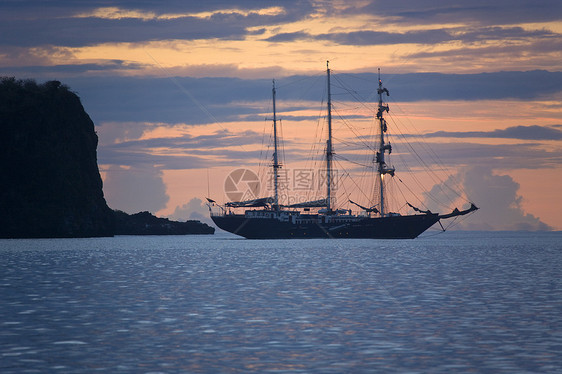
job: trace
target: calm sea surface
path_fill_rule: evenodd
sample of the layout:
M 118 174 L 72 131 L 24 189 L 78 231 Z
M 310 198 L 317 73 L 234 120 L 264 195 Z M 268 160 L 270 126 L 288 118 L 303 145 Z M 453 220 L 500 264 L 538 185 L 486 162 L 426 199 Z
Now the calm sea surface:
M 119 237 L 112 238 L 45 240 L 0 240 L 0 373 L 10 373 L 340 373 L 450 373 L 454 372 L 511 373 L 562 372 L 562 233 L 528 233 L 450 232 L 411 240 L 274 240 L 252 241 L 224 235 L 207 236 Z

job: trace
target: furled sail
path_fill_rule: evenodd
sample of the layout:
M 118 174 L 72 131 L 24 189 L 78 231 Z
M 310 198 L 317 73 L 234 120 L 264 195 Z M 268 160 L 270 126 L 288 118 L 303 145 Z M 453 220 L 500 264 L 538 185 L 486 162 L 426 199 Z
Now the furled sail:
M 292 208 L 309 208 L 322 207 L 326 207 L 328 206 L 327 199 L 322 199 L 318 200 L 312 201 L 307 202 L 292 204 L 285 207 Z
M 357 206 L 367 212 L 372 212 L 377 213 L 380 211 L 374 207 L 368 208 L 361 205 L 351 200 L 349 200 L 349 202 Z
M 479 209 L 480 208 L 476 207 L 472 202 L 471 205 L 468 209 L 460 211 L 456 207 L 451 213 L 442 215 L 439 215 L 439 218 L 442 219 L 450 218 L 458 216 L 465 215 L 469 213 Z
M 434 214 L 429 210 L 425 210 L 425 211 L 418 208 L 407 202 L 406 203 L 407 205 L 411 207 L 414 211 L 421 213 L 428 214 Z
M 251 200 L 244 201 L 240 202 L 227 202 L 225 205 L 228 207 L 232 207 L 236 208 L 241 207 L 266 207 L 274 202 L 274 198 L 272 197 L 265 197 L 267 198 L 262 198 Z

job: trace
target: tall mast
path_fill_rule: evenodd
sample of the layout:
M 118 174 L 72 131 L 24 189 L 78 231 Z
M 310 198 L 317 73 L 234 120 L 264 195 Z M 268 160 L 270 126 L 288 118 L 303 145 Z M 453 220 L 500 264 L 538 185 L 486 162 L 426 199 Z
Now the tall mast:
M 378 89 L 377 91 L 379 96 L 378 111 L 376 116 L 379 122 L 380 132 L 380 142 L 379 149 L 376 154 L 376 163 L 378 164 L 379 192 L 380 199 L 379 204 L 379 210 L 382 218 L 386 215 L 384 183 L 384 175 L 387 174 L 394 176 L 395 169 L 392 167 L 388 167 L 385 161 L 385 150 L 390 154 L 392 150 L 391 144 L 385 144 L 384 134 L 387 130 L 387 125 L 383 115 L 385 111 L 389 111 L 389 105 L 383 105 L 383 92 L 389 97 L 389 91 L 382 86 L 382 81 L 380 77 L 380 67 L 378 70 Z
M 273 116 L 274 148 L 273 161 L 274 183 L 274 208 L 276 211 L 279 210 L 278 189 L 278 170 L 280 167 L 278 160 L 278 150 L 277 129 L 276 106 L 276 95 L 275 80 L 273 80 L 272 96 L 273 100 Z
M 327 101 L 328 119 L 328 136 L 326 152 L 327 181 L 327 208 L 328 212 L 331 212 L 331 208 L 332 202 L 331 194 L 332 162 L 333 155 L 332 144 L 332 127 L 331 106 L 332 108 L 331 99 L 330 76 L 329 61 L 327 61 L 327 91 L 328 97 Z

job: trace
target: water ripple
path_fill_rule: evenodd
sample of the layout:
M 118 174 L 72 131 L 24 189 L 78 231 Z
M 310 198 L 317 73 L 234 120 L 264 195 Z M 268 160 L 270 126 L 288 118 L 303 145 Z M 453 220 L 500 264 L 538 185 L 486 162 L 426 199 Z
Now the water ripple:
M 130 237 L 54 240 L 0 240 L 0 369 L 2 373 L 41 372 L 88 373 L 92 371 L 162 373 L 241 373 L 311 373 L 432 372 L 554 373 L 562 371 L 562 279 L 562 233 L 451 233 L 412 241 L 339 240 L 251 241 L 220 237 Z

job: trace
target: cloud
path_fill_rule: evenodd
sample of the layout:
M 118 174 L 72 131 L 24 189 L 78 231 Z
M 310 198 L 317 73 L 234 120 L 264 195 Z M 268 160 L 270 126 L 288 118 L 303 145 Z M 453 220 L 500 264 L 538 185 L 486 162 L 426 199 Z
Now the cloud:
M 404 58 L 416 60 L 423 65 L 433 66 L 432 61 L 439 66 L 446 66 L 457 63 L 460 67 L 466 60 L 474 61 L 474 67 L 480 70 L 487 69 L 499 60 L 508 60 L 503 62 L 504 69 L 516 70 L 528 68 L 537 68 L 542 66 L 549 67 L 557 66 L 559 59 L 558 53 L 562 47 L 562 35 L 555 38 L 547 38 L 531 39 L 523 43 L 500 43 L 496 45 L 489 43 L 481 44 L 476 47 L 473 45 L 465 45 L 455 48 L 450 48 L 445 50 L 435 49 L 428 51 L 414 52 L 405 54 Z
M 498 129 L 491 131 L 472 131 L 462 132 L 440 131 L 419 135 L 425 137 L 438 137 L 461 138 L 497 138 L 529 140 L 562 140 L 562 130 L 552 127 L 539 126 L 535 125 L 529 126 L 514 126 L 503 129 Z M 418 137 L 418 135 L 406 135 L 409 137 Z
M 551 72 L 540 70 L 533 71 L 510 71 L 489 73 L 467 74 L 412 73 L 392 75 L 386 80 L 391 79 L 391 98 L 393 94 L 398 95 L 398 101 L 439 100 L 467 100 L 490 99 L 506 99 L 510 98 L 521 99 L 539 98 L 542 96 L 562 91 L 562 72 Z
M 409 142 L 412 148 L 424 159 L 424 163 L 440 165 L 444 163 L 449 166 L 486 165 L 486 168 L 499 169 L 544 168 L 558 168 L 562 163 L 562 148 L 547 149 L 539 143 L 509 144 L 485 144 L 466 142 Z M 414 154 L 403 155 L 397 152 L 410 151 L 409 147 L 395 143 L 392 149 L 399 154 L 392 154 L 391 161 L 396 162 L 402 162 L 410 167 L 422 166 Z
M 170 19 L 192 17 L 207 19 L 215 17 L 234 16 L 278 15 L 285 13 L 284 9 L 278 6 L 266 8 L 244 10 L 233 8 L 220 9 L 206 8 L 186 13 L 164 13 L 146 10 L 126 9 L 113 6 L 109 7 L 106 6 L 97 8 L 74 15 L 75 17 L 86 18 L 94 17 L 95 18 L 116 19 L 133 18 L 145 20 L 151 20 Z
M 268 38 L 264 39 L 265 41 L 274 42 L 292 42 L 298 40 L 314 39 L 313 38 L 313 37 L 310 33 L 302 31 L 297 31 L 299 32 L 281 33 L 275 34 L 275 35 Z
M 156 154 L 148 149 L 143 149 L 135 151 L 124 151 L 120 152 L 101 148 L 98 151 L 98 162 L 102 165 L 118 165 L 139 168 L 152 168 L 172 170 L 194 169 L 207 167 L 210 165 L 215 165 L 221 161 L 213 161 L 206 158 L 190 155 L 162 155 Z M 227 151 L 223 156 L 225 164 L 227 161 Z
M 328 40 L 339 44 L 350 45 L 381 45 L 392 44 L 415 43 L 432 44 L 452 40 L 453 38 L 448 32 L 439 29 L 437 30 L 427 30 L 413 31 L 402 33 L 396 33 L 373 31 L 359 31 L 344 33 L 338 33 L 322 34 L 314 37 L 315 39 L 322 40 Z
M 5 18 L 18 17 L 36 18 L 41 17 L 72 17 L 97 16 L 103 17 L 104 12 L 110 15 L 112 11 L 114 16 L 119 13 L 123 16 L 114 18 L 169 18 L 169 14 L 173 16 L 206 13 L 206 17 L 218 13 L 229 14 L 229 13 L 274 15 L 282 13 L 277 8 L 281 8 L 287 11 L 294 11 L 298 10 L 302 12 L 306 9 L 312 9 L 311 1 L 295 0 L 284 0 L 280 7 L 278 0 L 214 0 L 210 2 L 202 2 L 179 0 L 169 0 L 164 4 L 157 0 L 149 0 L 133 2 L 129 0 L 114 0 L 110 2 L 104 0 L 92 0 L 81 2 L 65 0 L 50 0 L 46 2 L 42 0 L 26 0 L 25 2 L 15 1 L 5 1 L 0 3 L 0 8 Z
M 263 151 L 264 134 L 253 131 L 220 130 L 209 134 L 194 135 L 188 134 L 141 139 L 145 131 L 167 124 L 129 124 L 116 123 L 103 125 L 100 130 L 100 145 L 98 149 L 98 161 L 104 165 L 120 165 L 139 168 L 145 166 L 163 169 L 187 169 L 226 165 L 230 165 L 234 162 L 247 165 L 259 162 L 267 156 Z M 545 147 L 535 140 L 561 140 L 561 131 L 557 128 L 533 126 L 523 127 L 517 126 L 502 130 L 461 133 L 458 137 L 456 132 L 438 132 L 430 134 L 424 138 L 438 137 L 511 138 L 535 141 L 516 144 L 485 144 L 473 142 L 451 142 L 409 141 L 407 145 L 400 137 L 393 141 L 395 153 L 391 154 L 390 161 L 398 165 L 405 164 L 410 167 L 421 166 L 416 154 L 423 158 L 426 165 L 436 162 L 450 166 L 462 166 L 472 164 L 485 164 L 492 168 L 517 169 L 530 165 L 534 168 L 555 168 L 562 163 L 562 149 Z M 357 139 L 344 139 L 338 145 L 336 158 L 347 161 L 363 163 L 366 155 L 357 153 Z M 292 162 L 307 160 L 310 155 L 307 151 L 311 144 L 284 140 L 284 156 Z M 412 147 L 417 153 L 411 153 Z
M 242 115 L 254 113 L 255 109 L 242 105 L 232 104 L 236 101 L 245 101 L 250 102 L 268 99 L 271 91 L 271 79 L 265 79 L 207 78 L 172 77 L 162 78 L 146 78 L 107 76 L 105 77 L 81 77 L 64 79 L 64 83 L 80 96 L 83 104 L 95 123 L 110 122 L 157 122 L 198 124 L 222 122 Z
M 355 6 L 351 5 L 344 11 L 349 14 L 371 14 L 379 19 L 388 19 L 392 22 L 415 24 L 430 24 L 434 23 L 447 24 L 465 23 L 483 25 L 495 24 L 500 25 L 555 21 L 561 19 L 562 9 L 562 4 L 556 0 L 529 1 L 523 0 L 498 0 L 491 2 L 487 0 L 473 0 L 469 2 L 452 2 L 448 0 L 396 0 L 391 3 L 372 1 L 363 6 Z
M 159 20 L 121 19 L 117 20 L 93 18 L 61 18 L 22 20 L 5 20 L 0 27 L 0 45 L 12 45 L 32 47 L 46 45 L 76 47 L 108 43 L 136 43 L 157 40 L 181 39 L 186 40 L 222 38 L 223 39 L 241 39 L 246 33 L 246 28 L 239 23 L 219 23 L 208 20 L 188 17 L 183 19 Z M 66 32 L 60 32 L 62 28 Z
M 234 132 L 224 129 L 210 134 L 206 134 L 194 136 L 189 134 L 171 137 L 161 137 L 146 139 L 139 139 L 122 141 L 108 146 L 114 149 L 135 149 L 158 148 L 181 149 L 200 149 L 212 151 L 224 147 L 235 147 L 240 146 L 245 152 L 244 146 L 251 145 L 261 144 L 263 136 L 253 131 L 248 130 L 239 132 Z
M 0 49 L 0 74 L 19 75 L 27 73 L 32 73 L 36 77 L 41 76 L 44 70 L 48 68 L 53 58 L 59 58 L 62 60 L 69 61 L 73 59 L 73 54 L 64 48 L 49 46 L 44 46 L 41 48 L 30 48 L 15 46 L 2 46 Z
M 329 41 L 342 45 L 364 46 L 371 45 L 408 44 L 412 43 L 421 44 L 436 44 L 453 41 L 461 41 L 465 43 L 472 43 L 480 41 L 500 40 L 504 42 L 508 40 L 525 40 L 529 38 L 534 38 L 534 44 L 540 39 L 551 39 L 560 35 L 546 30 L 526 30 L 520 27 L 487 27 L 477 28 L 457 27 L 446 29 L 416 30 L 399 33 L 395 32 L 374 31 L 370 30 L 343 32 L 334 32 L 316 35 L 303 31 L 288 33 L 279 33 L 264 40 L 271 42 L 293 42 L 299 40 L 308 40 Z
M 370 45 L 381 45 L 411 43 L 420 43 L 427 44 L 438 43 L 456 39 L 451 34 L 446 31 L 439 29 L 434 30 L 425 30 L 413 31 L 402 33 L 397 33 L 377 31 L 362 31 L 342 32 L 322 34 L 317 35 L 302 31 L 289 33 L 279 33 L 264 40 L 271 42 L 293 42 L 299 40 L 306 40 L 329 41 L 343 45 L 357 45 L 361 46 Z
M 209 217 L 209 212 L 207 207 L 200 198 L 193 198 L 186 203 L 180 206 L 176 206 L 175 210 L 169 217 L 169 218 L 180 221 L 191 220 L 198 220 L 214 226 L 214 224 Z
M 246 119 L 250 116 L 263 115 L 264 106 L 240 105 L 245 103 L 268 102 L 271 92 L 271 79 L 207 78 L 176 77 L 160 78 L 119 77 L 115 76 L 92 77 L 67 77 L 62 81 L 81 97 L 84 107 L 96 124 L 107 122 L 157 122 L 194 124 L 219 123 Z M 390 90 L 392 101 L 408 102 L 412 101 L 505 99 L 512 98 L 525 100 L 544 97 L 562 91 L 562 72 L 537 71 L 522 71 L 470 74 L 415 73 L 386 75 L 382 78 Z M 309 102 L 315 110 L 323 97 L 325 82 L 318 76 L 294 76 L 278 79 L 278 104 L 293 102 Z M 334 82 L 353 88 L 358 95 L 375 100 L 376 74 L 362 73 L 353 75 L 333 74 Z M 334 86 L 334 93 L 339 101 L 344 93 L 351 99 L 349 92 Z
M 544 29 L 536 30 L 528 30 L 521 27 L 509 27 L 489 26 L 491 27 L 471 28 L 466 28 L 452 29 L 451 31 L 455 32 L 455 40 L 460 40 L 469 43 L 490 40 L 500 40 L 504 42 L 510 40 L 524 40 L 529 38 L 540 39 L 546 39 L 559 38 L 561 35 Z
M 96 130 L 98 137 L 99 144 L 104 146 L 124 142 L 130 140 L 135 140 L 140 139 L 145 132 L 155 127 L 155 124 L 144 122 L 108 122 L 99 124 Z
M 269 1 L 239 1 L 234 4 L 230 2 L 202 2 L 198 6 L 191 1 L 182 3 L 166 2 L 166 6 L 162 8 L 162 3 L 148 2 L 136 2 L 133 8 L 129 2 L 112 2 L 112 8 L 106 8 L 107 2 L 87 2 L 88 6 L 67 2 L 40 3 L 32 1 L 18 6 L 14 3 L 0 6 L 0 45 L 33 47 L 47 45 L 76 47 L 106 43 L 135 43 L 158 40 L 234 39 L 241 39 L 249 33 L 248 29 L 280 22 L 291 22 L 306 16 L 313 9 L 306 1 L 293 1 L 280 3 Z M 207 12 L 208 16 L 200 16 L 200 12 Z
M 133 2 L 129 0 L 113 0 L 109 2 L 105 0 L 92 0 L 85 2 L 77 2 L 65 0 L 51 0 L 46 3 L 41 0 L 27 0 L 24 5 L 17 2 L 4 4 L 6 9 L 26 10 L 30 12 L 43 10 L 49 14 L 56 14 L 55 10 L 65 16 L 75 15 L 79 13 L 99 13 L 99 9 L 104 10 L 110 2 L 111 6 L 108 11 L 118 11 L 124 13 L 131 11 L 129 16 L 134 17 L 134 13 L 140 14 L 145 13 L 153 14 L 150 18 L 172 15 L 180 15 L 205 13 L 211 15 L 217 13 L 264 14 L 279 14 L 279 10 L 274 9 L 280 7 L 278 0 L 214 0 L 210 2 L 203 2 L 179 0 L 169 0 L 164 4 L 157 0 L 148 0 Z M 284 0 L 281 5 L 289 10 L 297 8 L 302 9 L 311 7 L 310 2 L 301 0 Z
M 474 199 L 474 203 L 481 208 L 467 219 L 462 221 L 458 228 L 473 230 L 508 230 L 521 231 L 552 230 L 553 228 L 540 220 L 540 218 L 525 212 L 521 206 L 523 198 L 518 194 L 519 186 L 509 175 L 496 175 L 489 167 L 472 167 L 465 169 L 457 175 L 448 179 L 445 184 L 450 185 L 455 180 L 459 180 L 462 184 L 467 195 Z M 435 199 L 441 199 L 446 188 L 441 185 L 436 185 L 426 196 L 426 202 L 431 208 L 433 199 L 428 198 L 430 193 Z M 434 207 L 434 211 L 440 211 Z
M 166 187 L 162 179 L 162 172 L 156 169 L 145 167 L 141 169 L 133 168 L 127 169 L 116 167 L 111 167 L 105 171 L 106 173 L 103 189 L 105 198 L 111 208 L 124 211 L 128 213 L 135 213 L 141 211 L 148 211 L 153 213 L 165 208 L 169 198 L 166 192 Z
M 98 148 L 98 160 L 101 165 L 118 165 L 138 168 L 145 167 L 169 170 L 180 169 L 191 169 L 222 165 L 230 165 L 234 162 L 250 163 L 258 160 L 261 152 L 253 146 L 262 144 L 263 135 L 250 131 L 235 132 L 226 130 L 217 131 L 213 133 L 194 136 L 189 134 L 144 139 L 140 139 L 146 131 L 159 127 L 166 126 L 166 124 L 132 123 L 105 123 L 100 129 L 100 144 Z
M 43 65 L 33 65 L 27 57 L 21 57 L 28 65 L 0 67 L 0 75 L 16 76 L 24 78 L 34 78 L 39 76 L 51 79 L 62 80 L 67 77 L 71 77 L 79 75 L 93 75 L 108 74 L 112 75 L 117 74 L 124 73 L 128 74 L 134 71 L 140 71 L 146 68 L 145 65 L 127 62 L 122 60 L 107 60 L 97 63 L 83 63 L 73 64 L 53 65 L 45 58 L 43 58 Z M 9 59 L 12 60 L 15 58 L 12 54 Z M 31 58 L 35 59 L 36 55 Z

